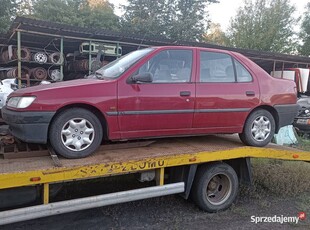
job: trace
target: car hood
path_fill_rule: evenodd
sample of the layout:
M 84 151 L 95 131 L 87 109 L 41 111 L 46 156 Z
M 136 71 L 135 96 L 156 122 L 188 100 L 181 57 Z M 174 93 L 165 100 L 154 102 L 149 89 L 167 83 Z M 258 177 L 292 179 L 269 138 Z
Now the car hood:
M 64 90 L 62 89 L 77 87 L 86 87 L 89 85 L 102 84 L 111 82 L 112 80 L 91 79 L 90 79 L 75 79 L 77 80 L 73 80 L 60 82 L 35 86 L 19 89 L 15 91 L 15 92 L 11 94 L 13 96 L 34 95 L 38 93 L 50 90 L 54 90 L 56 91 L 60 89 Z

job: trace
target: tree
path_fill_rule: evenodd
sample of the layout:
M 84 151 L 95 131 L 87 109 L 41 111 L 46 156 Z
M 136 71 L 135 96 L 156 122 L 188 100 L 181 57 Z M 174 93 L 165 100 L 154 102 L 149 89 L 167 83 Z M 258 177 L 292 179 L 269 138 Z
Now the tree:
M 18 8 L 17 6 L 16 14 L 20 16 L 30 15 L 33 14 L 33 4 L 34 0 L 16 0 L 17 4 Z
M 211 43 L 219 45 L 226 46 L 229 42 L 227 37 L 225 33 L 223 32 L 219 23 L 212 23 L 211 22 L 210 27 L 206 34 L 203 35 L 203 41 L 208 42 L 206 43 Z
M 310 56 L 310 3 L 308 3 L 306 12 L 304 13 L 304 17 L 301 26 L 301 30 L 300 37 L 302 41 L 303 44 L 299 47 L 299 50 L 300 54 L 308 56 Z
M 175 7 L 172 11 L 166 12 L 172 15 L 172 19 L 170 25 L 169 36 L 171 39 L 193 41 L 201 41 L 203 36 L 208 28 L 210 22 L 207 15 L 206 10 L 208 4 L 218 2 L 215 0 L 174 0 L 174 4 L 171 5 Z
M 10 26 L 11 22 L 14 18 L 16 13 L 16 5 L 17 7 L 16 1 L 12 0 L 3 0 L 1 1 L 0 14 L 0 33 L 6 33 Z
M 72 0 L 52 0 L 54 1 L 48 0 L 36 0 L 33 4 L 33 14 L 28 16 L 34 17 L 32 18 L 40 19 L 53 22 L 57 22 L 66 24 L 75 25 L 79 25 L 83 22 L 82 21 L 80 16 L 79 18 L 77 13 L 81 4 L 81 0 L 76 2 Z
M 289 0 L 255 0 L 254 2 L 251 0 L 245 0 L 244 5 L 238 9 L 236 17 L 232 19 L 229 30 L 230 45 L 241 48 L 245 48 L 275 52 L 291 53 L 296 50 L 297 43 L 294 37 L 295 33 L 293 29 L 298 20 L 292 16 L 295 11 L 295 7 L 290 4 Z
M 162 35 L 168 38 L 176 40 L 200 41 L 208 26 L 209 22 L 207 19 L 206 9 L 208 4 L 218 2 L 217 0 L 159 0 L 155 1 L 143 0 L 128 0 L 128 5 L 124 7 L 125 12 L 123 22 L 122 20 L 123 29 L 129 31 L 143 35 L 151 36 Z
M 119 21 L 118 17 L 114 14 L 114 10 L 112 5 L 108 1 L 104 0 L 90 1 L 92 0 L 34 0 L 33 3 L 33 14 L 29 16 L 36 18 L 49 21 L 90 28 L 115 29 L 119 27 Z
M 119 18 L 114 13 L 114 9 L 113 5 L 106 0 L 89 0 L 80 7 L 78 16 L 81 17 L 82 21 L 81 26 L 87 27 L 90 28 L 100 28 L 107 29 L 118 30 L 120 26 L 119 23 Z
M 166 29 L 164 25 L 167 19 L 166 14 L 167 8 L 166 10 L 167 5 L 165 0 L 152 1 L 146 0 L 129 0 L 127 6 L 124 6 L 125 13 L 122 22 L 122 29 L 128 32 L 137 33 L 142 35 L 155 36 L 162 35 L 165 33 Z

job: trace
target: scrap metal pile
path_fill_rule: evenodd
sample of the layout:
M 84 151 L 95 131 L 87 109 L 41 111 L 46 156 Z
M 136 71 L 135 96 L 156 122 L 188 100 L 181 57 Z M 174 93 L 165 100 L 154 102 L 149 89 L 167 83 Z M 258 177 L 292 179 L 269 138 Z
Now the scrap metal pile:
M 41 81 L 46 81 L 55 82 L 63 80 L 69 80 L 82 78 L 89 74 L 94 72 L 109 62 L 104 58 L 108 56 L 116 58 L 122 55 L 122 47 L 115 45 L 84 42 L 80 44 L 76 51 L 72 53 L 67 53 L 61 54 L 58 49 L 54 50 L 46 50 L 45 48 L 21 47 L 20 52 L 21 72 L 19 78 L 18 67 L 18 50 L 15 46 L 11 45 L 4 47 L 0 51 L 0 80 L 9 78 L 12 79 L 20 79 L 23 87 L 40 84 Z M 63 67 L 64 75 L 62 78 L 61 65 Z
M 20 54 L 20 59 L 22 63 L 20 79 L 27 86 L 35 85 L 44 80 L 56 81 L 60 79 L 59 77 L 60 73 L 59 70 L 59 66 L 63 64 L 65 58 L 57 51 L 47 51 L 35 48 L 21 47 Z M 18 78 L 18 69 L 17 65 L 18 61 L 18 51 L 16 47 L 12 46 L 4 47 L 0 55 L 0 64 L 8 68 L 1 71 L 0 76 L 1 79 L 12 78 Z

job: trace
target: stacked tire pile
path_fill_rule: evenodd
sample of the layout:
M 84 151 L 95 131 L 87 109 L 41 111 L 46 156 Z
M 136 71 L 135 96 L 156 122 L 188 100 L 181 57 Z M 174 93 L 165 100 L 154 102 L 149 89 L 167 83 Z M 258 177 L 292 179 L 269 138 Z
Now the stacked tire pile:
M 95 60 L 91 60 L 90 64 L 88 59 L 81 59 L 83 60 L 78 60 L 71 62 L 68 66 L 68 70 L 71 70 L 81 72 L 85 72 L 89 70 L 89 65 L 92 72 L 97 70 L 102 67 L 102 62 Z
M 82 78 L 86 75 L 88 75 L 89 69 L 92 73 L 109 63 L 106 61 L 100 61 L 96 59 L 91 59 L 91 61 L 88 60 L 90 59 L 81 59 L 79 60 L 73 60 L 68 63 L 66 70 L 69 72 L 67 76 L 66 75 L 66 80 L 70 80 L 75 79 Z
M 60 72 L 59 67 L 64 61 L 64 57 L 58 52 L 48 52 L 37 50 L 39 49 L 34 50 L 26 47 L 21 47 L 21 59 L 22 63 L 21 76 L 21 80 L 27 80 L 27 86 L 37 84 L 44 80 L 48 80 L 57 81 L 61 80 L 61 76 Z M 3 51 L 0 55 L 0 63 L 2 63 L 10 67 L 5 74 L 1 73 L 0 76 L 2 78 L 18 78 L 18 69 L 17 65 L 18 55 L 17 48 L 12 48 L 10 52 L 9 49 Z M 11 64 L 16 66 L 9 66 Z

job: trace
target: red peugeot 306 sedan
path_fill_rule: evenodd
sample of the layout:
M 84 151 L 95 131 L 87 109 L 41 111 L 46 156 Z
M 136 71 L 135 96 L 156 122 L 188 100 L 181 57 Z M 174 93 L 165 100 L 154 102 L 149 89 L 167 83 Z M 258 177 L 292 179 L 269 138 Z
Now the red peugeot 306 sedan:
M 273 136 L 281 127 L 292 123 L 298 111 L 296 86 L 293 81 L 273 78 L 257 65 L 239 53 L 221 50 L 192 47 L 174 47 L 155 47 L 138 50 L 128 54 L 103 67 L 92 76 L 88 78 L 32 87 L 18 90 L 10 95 L 6 105 L 2 110 L 3 119 L 9 124 L 12 134 L 23 141 L 33 143 L 45 143 L 49 142 L 57 153 L 68 158 L 79 158 L 88 156 L 98 148 L 103 139 L 112 140 L 121 140 L 173 136 L 231 133 L 239 133 L 240 138 L 245 144 L 253 146 L 264 146 L 269 143 Z

